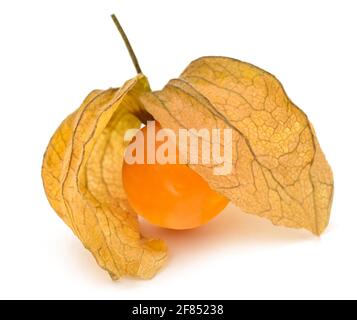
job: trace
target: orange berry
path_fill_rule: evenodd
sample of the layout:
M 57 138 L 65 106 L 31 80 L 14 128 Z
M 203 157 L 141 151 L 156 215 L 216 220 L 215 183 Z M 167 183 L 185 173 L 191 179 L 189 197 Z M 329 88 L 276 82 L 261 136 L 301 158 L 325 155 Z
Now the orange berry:
M 227 205 L 229 201 L 223 196 L 211 189 L 205 180 L 185 164 L 160 164 L 156 162 L 153 164 L 148 164 L 146 160 L 147 146 L 147 127 L 140 129 L 144 136 L 143 147 L 145 158 L 144 164 L 128 164 L 125 160 L 123 166 L 123 183 L 129 203 L 136 212 L 150 222 L 161 227 L 173 229 L 189 229 L 198 227 L 206 223 L 220 213 Z M 155 133 L 162 127 L 156 122 L 155 125 Z M 163 142 L 156 142 L 155 145 L 156 150 Z M 176 157 L 178 160 L 178 151 L 177 149 Z

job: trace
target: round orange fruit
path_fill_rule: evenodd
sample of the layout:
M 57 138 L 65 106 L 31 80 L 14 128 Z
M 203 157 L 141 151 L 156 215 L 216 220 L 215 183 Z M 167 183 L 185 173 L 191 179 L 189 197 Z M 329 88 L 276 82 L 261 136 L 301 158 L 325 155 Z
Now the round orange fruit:
M 222 211 L 227 205 L 229 201 L 223 196 L 212 190 L 204 179 L 186 165 L 177 163 L 173 164 L 160 164 L 156 161 L 150 165 L 147 160 L 147 138 L 148 132 L 147 127 L 142 127 L 141 132 L 143 137 L 142 146 L 144 153 L 144 163 L 140 164 L 137 163 L 131 164 L 124 160 L 123 169 L 123 185 L 130 204 L 137 213 L 151 223 L 161 227 L 180 230 L 196 228 L 208 222 Z M 155 134 L 162 128 L 156 121 L 155 126 Z M 155 152 L 160 145 L 164 142 L 155 142 Z

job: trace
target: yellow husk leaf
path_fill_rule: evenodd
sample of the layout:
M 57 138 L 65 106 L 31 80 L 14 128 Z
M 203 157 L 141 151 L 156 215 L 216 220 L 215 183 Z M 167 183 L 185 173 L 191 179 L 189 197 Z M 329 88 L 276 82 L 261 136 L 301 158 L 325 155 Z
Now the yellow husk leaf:
M 126 83 L 121 89 L 110 89 L 106 91 L 93 91 L 85 100 L 79 109 L 65 119 L 52 138 L 46 151 L 43 163 L 42 175 L 46 194 L 52 206 L 58 214 L 73 231 L 83 244 L 93 255 L 100 266 L 109 272 L 114 280 L 126 275 L 147 279 L 153 277 L 166 260 L 167 252 L 165 244 L 160 240 L 147 239 L 141 236 L 137 216 L 130 209 L 123 190 L 121 173 L 125 144 L 123 138 L 126 129 L 133 128 L 139 128 L 142 121 L 138 119 L 147 117 L 137 97 L 150 90 L 145 76 L 140 75 Z
M 144 94 L 141 99 L 145 107 L 162 126 L 176 130 L 180 128 L 222 128 L 231 128 L 233 132 L 233 172 L 227 176 L 214 176 L 212 165 L 190 165 L 190 167 L 206 179 L 212 188 L 226 196 L 245 212 L 268 218 L 275 224 L 290 227 L 307 229 L 317 235 L 321 234 L 328 224 L 333 196 L 333 177 L 332 172 L 322 152 L 311 124 L 305 114 L 290 101 L 279 81 L 269 73 L 250 64 L 224 57 L 205 57 L 192 62 L 179 79 L 171 80 L 162 91 Z
M 130 209 L 122 184 L 122 165 L 126 144 L 123 139 L 126 130 L 140 127 L 141 123 L 153 117 L 164 127 L 177 131 L 183 129 L 233 129 L 233 171 L 227 176 L 213 175 L 213 165 L 188 165 L 207 181 L 213 189 L 226 196 L 245 212 L 268 218 L 276 225 L 306 229 L 318 235 L 322 233 L 328 224 L 333 195 L 333 175 L 319 145 L 313 128 L 306 115 L 290 101 L 279 81 L 272 75 L 250 64 L 224 57 L 204 57 L 192 62 L 179 79 L 171 80 L 162 91 L 151 92 L 146 78 L 142 74 L 126 82 L 122 88 L 103 91 L 93 91 L 85 100 L 79 109 L 65 119 L 53 136 L 46 151 L 43 163 L 42 175 L 46 194 L 52 207 L 91 252 L 100 266 L 109 272 L 113 280 L 128 275 L 146 279 L 154 276 L 167 259 L 167 248 L 161 240 L 147 239 L 140 234 L 137 214 Z

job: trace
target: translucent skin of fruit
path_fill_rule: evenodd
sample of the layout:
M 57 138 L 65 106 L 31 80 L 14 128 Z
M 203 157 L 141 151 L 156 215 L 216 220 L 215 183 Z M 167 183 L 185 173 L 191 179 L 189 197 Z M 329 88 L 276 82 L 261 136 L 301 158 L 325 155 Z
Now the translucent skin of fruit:
M 187 166 L 183 164 L 147 164 L 145 159 L 145 164 L 129 164 L 124 161 L 123 168 L 123 183 L 129 203 L 137 213 L 153 224 L 166 228 L 179 230 L 196 228 L 206 223 L 217 215 L 225 208 L 229 201 L 223 196 L 212 190 L 205 180 Z M 146 146 L 147 130 L 147 126 L 141 129 L 145 137 L 144 144 L 145 155 L 147 150 Z M 155 127 L 156 131 L 160 129 L 160 125 L 156 122 Z M 156 142 L 156 149 L 161 144 Z

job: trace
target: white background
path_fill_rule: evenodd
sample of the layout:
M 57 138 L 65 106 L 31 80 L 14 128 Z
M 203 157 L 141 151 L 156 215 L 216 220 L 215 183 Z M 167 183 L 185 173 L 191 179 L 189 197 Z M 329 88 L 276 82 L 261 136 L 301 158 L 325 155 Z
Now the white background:
M 25 1 L 0 1 L 0 132 L 1 146 L 0 169 L 0 298 L 94 298 L 103 299 L 210 298 L 214 299 L 265 298 L 357 298 L 357 186 L 357 157 L 355 140 L 357 131 L 357 48 L 356 44 L 357 8 L 356 1 L 253 1 L 165 0 L 155 1 L 119 0 L 103 1 L 97 0 Z M 116 12 L 134 46 L 142 67 L 154 89 L 161 89 L 169 79 L 177 77 L 192 59 L 205 55 L 224 55 L 250 62 L 275 74 L 282 82 L 291 99 L 306 112 L 315 126 L 321 144 L 334 171 L 336 188 L 330 227 L 319 239 L 306 232 L 275 227 L 263 219 L 246 215 L 231 207 L 209 224 L 195 231 L 171 232 L 144 226 L 145 232 L 166 239 L 170 249 L 170 258 L 167 265 L 154 279 L 147 281 L 124 279 L 115 283 L 97 266 L 92 257 L 51 209 L 44 194 L 40 174 L 42 156 L 50 137 L 64 117 L 75 109 L 91 89 L 118 86 L 136 74 L 123 44 L 110 18 L 112 12 Z

